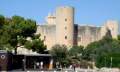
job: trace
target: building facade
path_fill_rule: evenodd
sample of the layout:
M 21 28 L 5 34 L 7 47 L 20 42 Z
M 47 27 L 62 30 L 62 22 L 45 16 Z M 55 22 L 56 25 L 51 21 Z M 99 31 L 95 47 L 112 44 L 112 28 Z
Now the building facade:
M 108 29 L 109 29 L 113 38 L 117 38 L 118 32 L 118 22 L 113 20 L 109 20 L 104 23 L 103 26 L 99 27 L 93 26 L 88 25 L 82 26 L 79 24 L 74 24 L 74 8 L 72 7 L 66 6 L 62 6 L 64 7 L 58 7 L 55 12 L 56 13 L 50 14 L 48 14 L 48 15 L 45 20 L 46 20 L 44 24 L 38 25 L 37 31 L 36 34 L 41 34 L 41 39 L 43 39 L 45 44 L 47 45 L 48 50 L 52 48 L 51 47 L 55 45 L 55 44 L 59 44 L 61 45 L 63 44 L 70 48 L 71 46 L 78 45 L 87 46 L 89 43 L 100 40 L 106 33 Z

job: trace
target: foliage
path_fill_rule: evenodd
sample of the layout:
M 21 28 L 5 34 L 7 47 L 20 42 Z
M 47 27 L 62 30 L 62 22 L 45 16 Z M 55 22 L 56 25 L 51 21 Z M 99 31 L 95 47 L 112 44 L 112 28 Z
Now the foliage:
M 26 19 L 20 16 L 15 15 L 10 18 L 5 18 L 4 16 L 0 15 L 0 49 L 11 50 L 11 48 L 15 50 L 15 53 L 17 53 L 17 48 L 19 43 L 19 45 L 27 46 L 28 49 L 32 49 L 34 51 L 38 51 L 36 52 L 41 53 L 44 49 L 45 51 L 46 47 L 43 42 L 40 38 L 41 37 L 34 38 L 36 37 L 35 33 L 37 28 L 36 22 L 35 21 L 30 19 Z M 33 38 L 32 39 L 32 41 L 29 41 L 25 40 L 29 37 Z
M 25 42 L 25 46 L 27 49 L 31 49 L 32 51 L 36 51 L 38 53 L 44 53 L 44 52 L 46 49 L 46 44 L 45 46 L 43 40 L 40 39 L 38 35 L 36 35 L 31 39 L 33 40 L 29 40 Z
M 73 46 L 69 51 L 70 56 L 77 56 L 81 54 L 82 54 L 83 50 L 84 47 L 82 46 Z
M 102 37 L 104 38 L 98 41 L 94 42 L 93 42 L 88 45 L 84 51 L 83 56 L 84 59 L 89 61 L 93 61 L 96 62 L 96 66 L 99 67 L 103 67 L 104 66 L 109 67 L 109 65 L 110 63 L 106 65 L 105 66 L 105 61 L 102 59 L 105 59 L 105 57 L 109 57 L 109 53 L 110 54 L 113 54 L 111 56 L 115 57 L 114 56 L 114 54 L 119 53 L 120 49 L 120 45 L 118 40 L 114 39 L 113 40 L 110 34 L 109 36 L 109 30 L 104 37 Z M 116 68 L 118 65 L 118 63 L 116 63 Z M 116 59 L 118 58 L 114 59 L 114 60 L 118 60 Z M 111 58 L 107 58 L 109 59 Z
M 108 53 L 107 55 L 103 55 L 99 57 L 98 58 L 96 62 L 96 66 L 100 68 L 101 67 L 119 67 L 120 69 L 120 53 Z
M 0 28 L 4 25 L 5 21 L 5 17 L 1 15 L 0 16 Z
M 68 63 L 68 58 L 67 60 L 68 55 L 68 51 L 66 46 L 64 45 L 59 45 L 57 44 L 53 46 L 50 52 L 52 55 L 55 61 L 61 63 L 59 64 L 63 65 Z
M 85 47 L 81 46 L 72 46 L 74 47 L 70 48 L 69 53 L 69 59 L 71 63 L 75 63 L 78 64 L 81 63 L 79 62 L 83 60 L 82 59 L 81 56 L 82 58 L 83 48 Z

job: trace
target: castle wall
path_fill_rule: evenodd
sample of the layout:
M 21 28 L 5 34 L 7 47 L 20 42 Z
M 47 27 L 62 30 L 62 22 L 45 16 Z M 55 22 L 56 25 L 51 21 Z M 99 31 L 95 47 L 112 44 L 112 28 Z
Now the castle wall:
M 41 34 L 41 39 L 44 40 L 45 45 L 47 45 L 47 48 L 48 50 L 51 49 L 52 46 L 55 45 L 56 41 L 56 26 L 54 25 L 42 25 L 38 26 L 37 30 L 38 29 L 36 34 Z
M 78 45 L 86 46 L 90 43 L 96 41 L 100 39 L 100 29 L 102 28 L 98 27 L 86 26 L 78 26 L 78 40 L 77 38 Z

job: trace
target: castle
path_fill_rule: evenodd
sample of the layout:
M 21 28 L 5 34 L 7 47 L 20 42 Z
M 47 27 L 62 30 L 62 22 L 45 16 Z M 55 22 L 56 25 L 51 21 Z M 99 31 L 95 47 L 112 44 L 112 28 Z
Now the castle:
M 102 25 L 104 26 L 99 27 L 87 25 L 83 26 L 77 25 L 79 24 L 74 24 L 74 8 L 72 7 L 66 6 L 62 6 L 64 7 L 58 7 L 55 12 L 54 14 L 49 14 L 46 18 L 46 22 L 44 24 L 40 25 L 39 24 L 37 30 L 36 34 L 41 34 L 41 39 L 43 39 L 45 44 L 47 45 L 48 50 L 51 49 L 52 46 L 56 44 L 64 44 L 69 47 L 76 45 L 79 45 L 86 46 L 90 43 L 101 39 L 106 33 L 108 29 L 109 29 L 113 38 L 117 38 L 118 32 L 118 22 L 116 21 L 111 20 L 107 21 Z

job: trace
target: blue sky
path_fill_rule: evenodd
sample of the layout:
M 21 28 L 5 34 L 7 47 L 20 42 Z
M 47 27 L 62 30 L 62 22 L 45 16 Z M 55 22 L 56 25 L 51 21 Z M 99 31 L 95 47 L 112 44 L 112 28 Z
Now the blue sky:
M 75 9 L 75 23 L 80 24 L 96 25 L 98 26 L 102 25 L 105 21 L 110 20 L 116 20 L 120 21 L 120 0 L 0 0 L 0 14 L 4 15 L 5 16 L 10 17 L 14 15 L 18 15 L 22 16 L 26 18 L 30 18 L 36 20 L 38 24 L 45 22 L 45 16 L 47 16 L 49 12 L 54 12 L 56 8 L 56 7 L 61 6 L 73 6 Z

